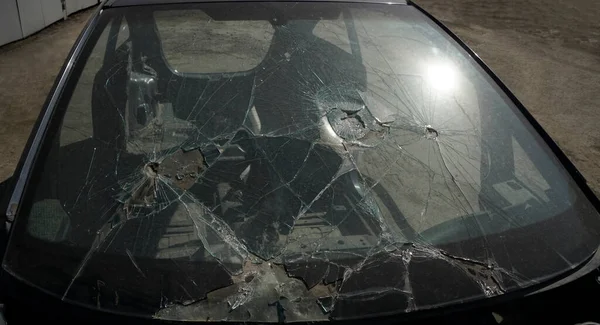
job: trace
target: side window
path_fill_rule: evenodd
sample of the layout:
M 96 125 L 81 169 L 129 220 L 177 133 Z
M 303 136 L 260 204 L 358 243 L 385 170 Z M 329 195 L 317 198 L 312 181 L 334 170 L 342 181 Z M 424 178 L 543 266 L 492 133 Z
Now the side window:
M 92 115 L 92 99 L 93 85 L 96 74 L 102 67 L 106 54 L 116 50 L 120 46 L 124 44 L 129 38 L 129 31 L 126 21 L 123 19 L 120 24 L 116 43 L 110 40 L 111 28 L 105 28 L 89 56 L 77 83 L 67 108 L 60 133 L 60 147 L 90 138 L 93 134 Z M 116 44 L 116 48 L 106 48 L 114 44 Z

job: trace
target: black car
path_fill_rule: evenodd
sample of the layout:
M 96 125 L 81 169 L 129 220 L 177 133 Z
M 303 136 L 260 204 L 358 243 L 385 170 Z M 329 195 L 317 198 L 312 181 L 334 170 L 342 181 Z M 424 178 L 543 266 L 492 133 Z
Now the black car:
M 3 184 L 1 303 L 8 323 L 47 320 L 99 322 L 150 322 L 160 320 L 206 322 L 339 322 L 391 323 L 400 321 L 495 323 L 540 320 L 584 321 L 593 318 L 585 295 L 597 294 L 595 283 L 600 226 L 599 203 L 577 170 L 496 76 L 452 33 L 416 5 L 400 1 L 224 1 L 113 0 L 102 3 L 78 39 L 49 96 L 13 178 Z M 573 308 L 568 318 L 556 315 L 566 307 Z

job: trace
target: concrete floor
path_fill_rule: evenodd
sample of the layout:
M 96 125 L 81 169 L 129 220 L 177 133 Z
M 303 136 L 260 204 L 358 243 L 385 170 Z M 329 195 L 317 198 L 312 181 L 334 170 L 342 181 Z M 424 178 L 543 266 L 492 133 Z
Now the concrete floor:
M 473 49 L 509 87 L 557 142 L 584 175 L 596 193 L 600 193 L 600 103 L 600 19 L 600 0 L 418 0 L 419 4 L 447 25 Z M 93 10 L 87 10 L 72 16 L 67 21 L 58 23 L 28 39 L 0 48 L 0 119 L 3 123 L 0 133 L 0 181 L 11 175 L 35 121 L 57 74 L 74 41 Z
M 13 173 L 30 133 L 56 77 L 62 66 L 74 42 L 94 9 L 90 9 L 73 15 L 66 21 L 59 22 L 24 40 L 0 47 L 0 123 L 2 123 L 0 130 L 0 180 L 6 179 Z

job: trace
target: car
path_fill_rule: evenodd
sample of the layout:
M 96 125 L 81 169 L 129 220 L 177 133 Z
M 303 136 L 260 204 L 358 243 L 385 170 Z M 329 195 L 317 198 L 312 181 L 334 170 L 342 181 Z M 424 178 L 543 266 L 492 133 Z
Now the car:
M 414 3 L 401 0 L 254 1 L 110 0 L 101 3 L 77 40 L 48 97 L 13 177 L 2 184 L 2 265 L 0 301 L 7 323 L 55 320 L 93 323 L 178 321 L 252 323 L 317 322 L 418 323 L 527 323 L 559 319 L 573 323 L 590 320 L 594 305 L 583 297 L 597 293 L 600 203 L 578 171 L 526 109 L 480 59 L 446 27 Z

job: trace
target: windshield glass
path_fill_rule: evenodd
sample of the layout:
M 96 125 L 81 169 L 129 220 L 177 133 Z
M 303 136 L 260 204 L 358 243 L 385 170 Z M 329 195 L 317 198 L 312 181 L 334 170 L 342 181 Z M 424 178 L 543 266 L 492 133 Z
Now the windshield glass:
M 112 8 L 103 11 L 63 92 L 19 210 L 4 268 L 18 277 L 61 298 L 102 309 L 177 320 L 286 322 L 354 318 L 406 312 L 503 294 L 557 276 L 585 260 L 597 248 L 598 215 L 522 115 L 465 51 L 425 16 L 412 6 L 347 3 L 262 3 L 254 2 Z

